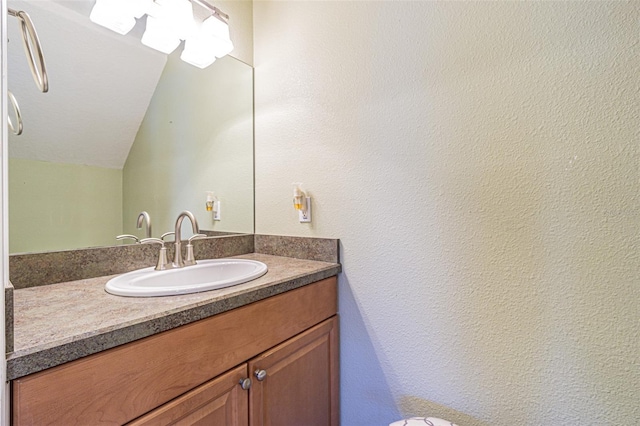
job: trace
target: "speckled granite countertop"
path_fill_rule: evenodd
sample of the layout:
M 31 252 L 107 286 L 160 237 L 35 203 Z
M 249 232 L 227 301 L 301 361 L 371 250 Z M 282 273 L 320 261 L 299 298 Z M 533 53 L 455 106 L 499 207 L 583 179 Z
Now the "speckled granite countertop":
M 7 377 L 11 380 L 189 323 L 294 289 L 337 274 L 340 270 L 340 264 L 252 253 L 235 257 L 262 261 L 267 264 L 269 269 L 266 275 L 247 283 L 223 289 L 180 296 L 133 298 L 110 295 L 104 291 L 104 285 L 112 276 L 94 278 L 23 289 L 14 291 L 14 351 L 7 355 Z

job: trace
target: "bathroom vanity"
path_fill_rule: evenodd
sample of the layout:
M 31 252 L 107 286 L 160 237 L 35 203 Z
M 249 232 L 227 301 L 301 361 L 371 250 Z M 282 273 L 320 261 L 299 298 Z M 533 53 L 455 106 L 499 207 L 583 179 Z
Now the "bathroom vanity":
M 189 295 L 152 298 L 124 298 L 104 293 L 103 286 L 109 277 L 100 277 L 14 292 L 16 308 L 30 310 L 33 316 L 16 311 L 16 351 L 9 356 L 8 369 L 12 392 L 12 419 L 14 425 L 161 424 L 251 425 L 274 424 L 337 425 L 339 421 L 338 398 L 338 375 L 337 264 L 252 253 L 237 257 L 261 260 L 269 266 L 268 274 L 251 282 L 225 289 Z M 108 324 L 101 320 L 76 321 L 76 331 L 47 339 L 46 334 L 56 336 L 56 332 L 42 331 L 42 335 L 27 345 L 23 325 L 36 319 L 43 312 L 28 307 L 38 298 L 43 303 L 64 299 L 65 292 L 90 304 L 100 317 L 118 312 L 121 318 Z M 66 312 L 51 306 L 48 321 L 72 321 Z M 75 317 L 84 309 L 70 304 L 58 307 Z

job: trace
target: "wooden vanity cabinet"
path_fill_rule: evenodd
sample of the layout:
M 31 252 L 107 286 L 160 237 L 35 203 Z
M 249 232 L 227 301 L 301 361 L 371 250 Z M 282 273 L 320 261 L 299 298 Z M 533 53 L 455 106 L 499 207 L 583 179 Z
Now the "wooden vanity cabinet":
M 12 384 L 12 419 L 14 425 L 104 425 L 122 424 L 141 425 L 274 425 L 311 426 L 338 425 L 338 353 L 337 280 L 333 277 L 168 331 L 15 380 Z M 248 390 L 243 390 L 240 381 L 249 377 L 252 383 Z M 260 379 L 254 374 L 263 370 Z
M 128 424 L 128 426 L 150 426 L 154 425 L 259 426 L 277 425 L 288 426 L 337 426 L 339 422 L 338 401 L 338 387 L 337 316 L 326 321 L 245 363 Z M 250 377 L 250 387 L 244 390 L 240 384 Z
M 165 404 L 152 412 L 127 424 L 131 426 L 171 425 L 201 425 L 248 426 L 247 412 L 248 408 L 248 392 L 240 387 L 240 382 L 247 378 L 247 364 L 245 363 L 234 369 Z

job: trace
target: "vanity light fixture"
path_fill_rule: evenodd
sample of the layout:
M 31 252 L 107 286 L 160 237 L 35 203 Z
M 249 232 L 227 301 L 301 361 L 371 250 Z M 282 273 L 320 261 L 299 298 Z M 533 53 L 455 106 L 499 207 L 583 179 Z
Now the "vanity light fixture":
M 146 29 L 141 40 L 143 44 L 166 54 L 173 52 L 178 46 L 182 39 L 187 39 L 195 33 L 195 22 L 193 18 L 193 13 L 192 6 L 189 0 L 156 0 L 156 2 L 151 2 L 152 6 L 148 9 L 146 21 Z
M 182 60 L 200 68 L 204 68 L 212 64 L 216 58 L 220 58 L 230 53 L 233 49 L 233 45 L 230 39 L 228 24 L 219 17 L 214 14 L 204 20 L 193 36 L 185 40 L 185 48 L 180 56 Z
M 153 0 L 97 0 L 90 15 L 90 20 L 95 23 L 103 26 L 122 35 L 126 34 L 136 25 L 136 20 L 142 17 L 151 6 Z
M 173 52 L 184 39 L 185 46 L 181 56 L 181 60 L 203 69 L 212 64 L 216 59 L 225 56 L 234 49 L 230 38 L 228 22 L 229 16 L 223 13 L 217 8 L 202 0 L 96 0 L 90 16 L 91 21 L 123 35 L 128 33 L 136 24 L 136 19 L 140 19 L 146 14 L 146 28 L 141 41 L 145 45 L 166 54 Z M 198 13 L 194 14 L 194 5 L 196 5 Z

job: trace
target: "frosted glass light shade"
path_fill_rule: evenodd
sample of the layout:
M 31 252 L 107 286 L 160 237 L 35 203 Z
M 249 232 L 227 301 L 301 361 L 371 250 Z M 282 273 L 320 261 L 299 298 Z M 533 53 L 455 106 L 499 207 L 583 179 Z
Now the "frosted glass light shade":
M 188 0 L 174 0 L 170 8 L 171 18 L 174 24 L 174 28 L 179 38 L 185 40 L 196 33 L 197 27 L 194 19 L 192 3 Z
M 139 19 L 147 13 L 154 3 L 154 0 L 134 0 L 126 1 L 125 2 L 129 8 L 131 14 L 137 19 Z
M 166 54 L 169 54 L 175 50 L 180 43 L 180 39 L 174 31 L 161 19 L 150 16 L 147 16 L 146 25 L 146 29 L 142 37 L 141 42 L 145 45 Z
M 234 47 L 230 39 L 228 23 L 227 24 L 213 15 L 204 21 L 201 28 L 201 36 L 209 38 L 212 44 L 211 47 L 216 57 L 220 58 L 226 55 L 232 51 Z
M 125 0 L 96 0 L 96 4 L 94 6 L 90 15 L 90 20 L 95 23 L 123 35 L 128 33 L 135 25 L 136 21 L 134 16 L 129 9 Z
M 192 4 L 189 0 L 156 0 L 148 9 L 148 15 L 161 21 L 165 27 L 165 31 L 169 31 L 175 34 L 180 39 L 184 40 L 194 34 L 197 28 L 196 23 L 194 20 Z
M 185 40 L 185 47 L 180 57 L 183 61 L 200 68 L 205 68 L 212 64 L 216 59 L 215 53 L 211 48 L 211 41 L 202 37 L 196 37 Z

